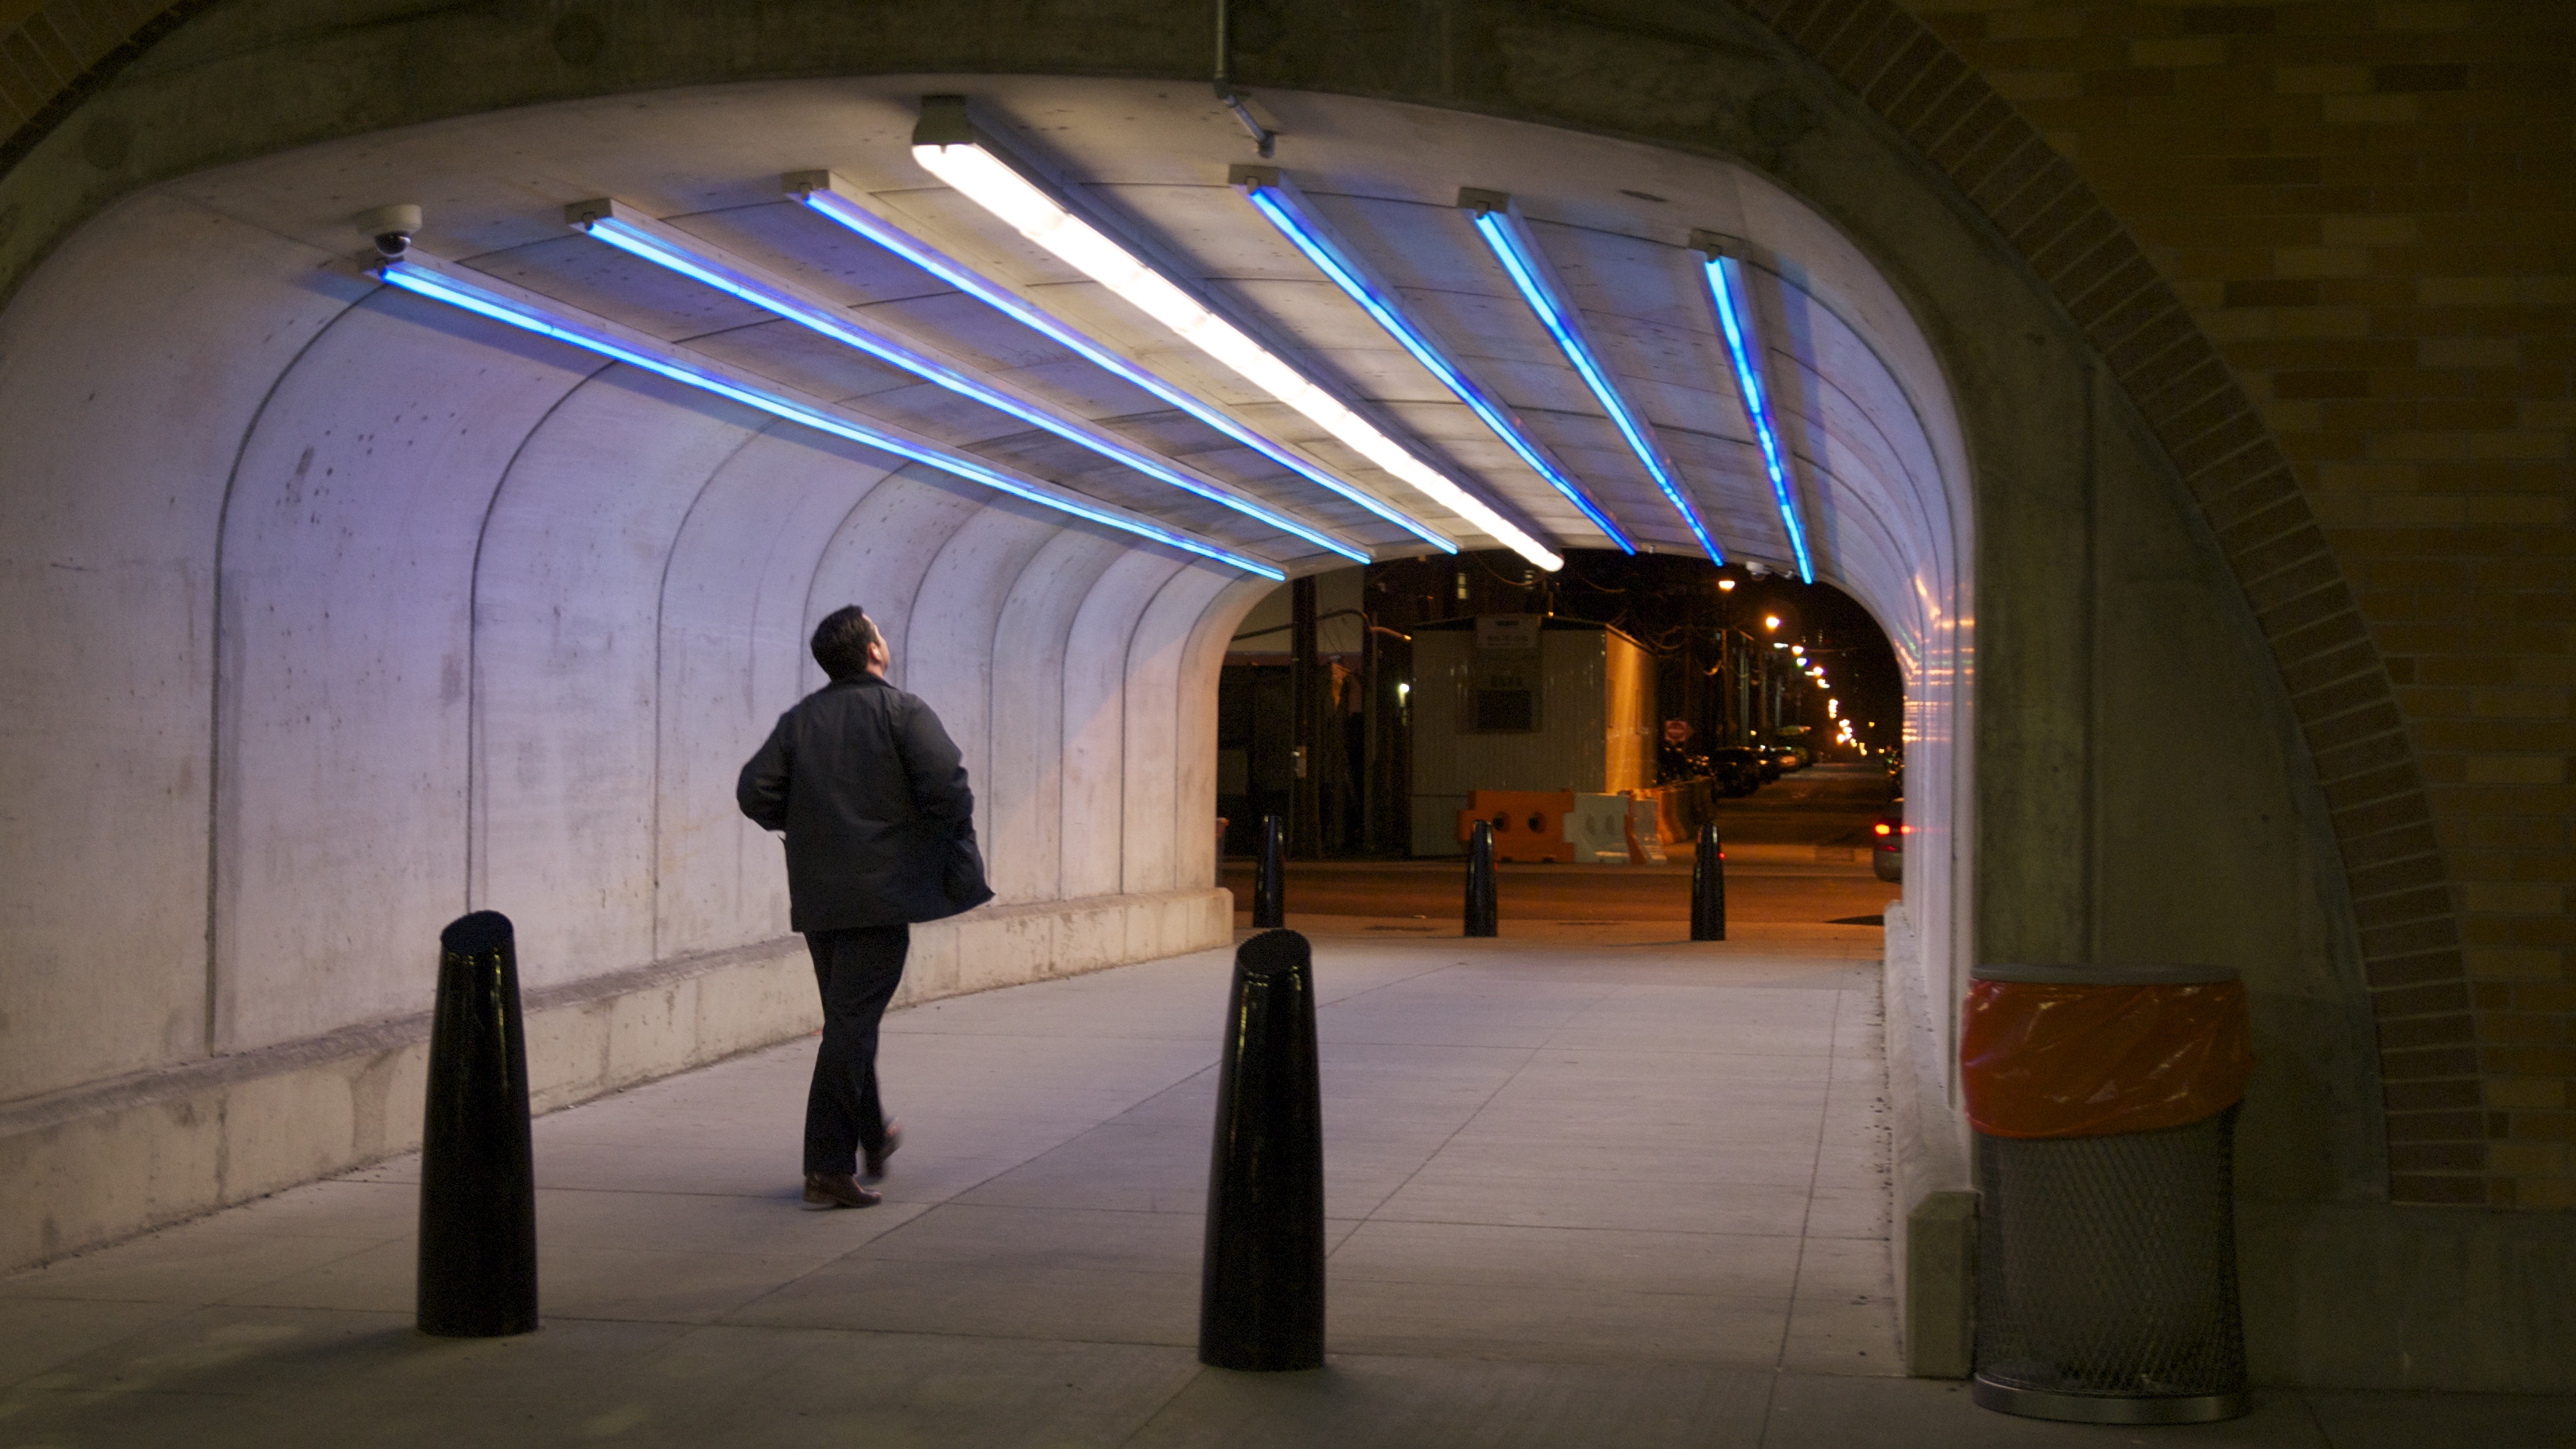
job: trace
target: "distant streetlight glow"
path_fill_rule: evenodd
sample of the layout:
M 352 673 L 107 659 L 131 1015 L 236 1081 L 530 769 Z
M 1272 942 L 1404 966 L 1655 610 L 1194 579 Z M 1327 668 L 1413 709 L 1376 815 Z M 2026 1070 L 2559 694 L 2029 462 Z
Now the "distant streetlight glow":
M 1778 615 L 1766 615 L 1763 622 L 1766 630 L 1776 631 L 1781 625 L 1782 621 Z
M 1733 591 L 1736 586 L 1736 580 L 1723 578 L 1718 581 L 1717 586 L 1722 593 Z

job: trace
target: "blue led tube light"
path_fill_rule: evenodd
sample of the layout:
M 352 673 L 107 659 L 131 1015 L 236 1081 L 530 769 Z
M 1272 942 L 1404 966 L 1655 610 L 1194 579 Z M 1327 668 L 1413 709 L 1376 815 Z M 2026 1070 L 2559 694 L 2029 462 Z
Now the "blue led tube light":
M 1346 483 L 1183 390 L 1163 380 L 952 259 L 832 189 L 827 174 L 798 172 L 785 179 L 788 195 L 811 210 L 891 252 L 1245 446 L 1449 554 L 1458 553 L 1458 545 L 1418 521 Z
M 1223 506 L 1359 563 L 1370 562 L 1370 555 L 1264 506 L 1227 493 L 1135 448 L 1091 430 L 1066 417 L 1013 396 L 838 315 L 828 307 L 754 276 L 746 265 L 711 256 L 703 244 L 693 244 L 606 202 L 581 203 L 567 212 L 572 225 L 597 239 L 639 258 L 696 280 L 956 393 L 1042 429 L 1171 486 Z
M 1601 404 L 1631 449 L 1713 563 L 1724 564 L 1724 553 L 1707 529 L 1676 473 L 1652 438 L 1644 419 L 1635 413 L 1592 352 L 1570 303 L 1561 297 L 1546 274 L 1544 262 L 1515 225 L 1507 198 L 1469 191 L 1461 194 L 1461 205 L 1470 210 L 1474 224 L 1517 289 Z
M 1389 290 L 1369 278 L 1292 187 L 1257 168 L 1238 167 L 1235 180 L 1253 206 L 1330 279 L 1478 416 L 1487 427 L 1629 556 L 1636 553 L 1635 543 L 1619 525 L 1523 431 L 1517 419 L 1442 353 L 1396 303 Z
M 1563 568 L 1563 558 L 1539 538 L 1378 426 L 1366 411 L 1317 382 L 1294 358 L 1304 349 L 1252 317 L 1238 315 L 1197 276 L 1195 263 L 1163 251 L 1148 231 L 1139 232 L 1082 199 L 1085 189 L 978 124 L 966 97 L 924 96 L 910 152 L 915 164 L 1020 238 L 1057 259 L 1224 370 L 1311 422 L 1359 457 L 1546 572 Z M 1023 299 L 1037 304 L 1030 285 L 997 278 Z M 1330 473 L 1342 472 L 1326 455 L 1318 458 Z
M 1716 252 L 1707 258 L 1704 269 L 1748 414 L 1757 439 L 1802 582 L 1812 584 L 1815 577 L 1805 532 L 1793 495 L 1786 464 L 1758 364 L 1761 354 L 1753 336 L 1749 294 L 1744 288 L 1740 264 L 1734 257 Z
M 767 388 L 733 379 L 671 347 L 641 338 L 620 338 L 609 325 L 579 321 L 562 314 L 456 277 L 446 267 L 428 265 L 415 253 L 408 259 L 380 264 L 372 273 L 387 284 L 618 361 L 732 400 L 777 417 L 904 458 L 1027 501 L 1203 557 L 1264 578 L 1284 582 L 1284 571 L 1138 518 L 1063 497 L 959 453 L 856 422 Z

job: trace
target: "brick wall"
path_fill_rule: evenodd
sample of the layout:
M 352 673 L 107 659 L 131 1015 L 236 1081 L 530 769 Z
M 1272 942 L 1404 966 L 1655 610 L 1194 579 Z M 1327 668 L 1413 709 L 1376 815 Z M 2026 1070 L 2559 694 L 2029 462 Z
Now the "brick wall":
M 2576 1208 L 2576 973 L 2570 969 L 2572 695 L 2576 576 L 2568 439 L 2576 404 L 2576 5 L 2547 0 L 2404 0 L 2238 5 L 1991 0 L 1908 0 L 1907 10 L 2017 111 L 2136 241 L 2237 387 L 2168 381 L 2169 367 L 2131 381 L 2188 471 L 2206 472 L 2221 449 L 2248 467 L 2284 460 L 2296 494 L 2262 511 L 2194 476 L 2280 651 L 2338 816 L 2380 1013 L 2396 1193 L 2401 1200 Z M 2043 272 L 2064 266 L 2068 243 L 2037 240 L 2027 189 L 1992 213 L 2032 245 Z M 2179 392 L 2206 392 L 2190 422 L 2170 420 Z M 2320 550 L 2345 585 L 2311 589 Z M 2271 446 L 2246 443 L 2258 419 Z
M 1817 57 L 1951 175 L 2063 300 L 2166 444 L 2252 600 L 2319 762 L 2358 915 L 2381 1032 L 2395 1196 L 2404 1202 L 2576 1208 L 2576 987 L 2567 894 L 2576 866 L 2570 781 L 2576 575 L 2567 432 L 2576 425 L 2576 4 L 2565 0 L 2402 0 L 2223 5 L 2102 0 L 1732 0 Z M 206 0 L 0 0 L 0 167 L 15 159 L 91 85 Z
M 2570 699 L 2576 558 L 2568 526 L 2571 318 L 2576 316 L 2576 5 L 2543 0 L 2241 4 L 1957 0 L 1737 0 L 1832 69 L 1945 169 L 2025 255 L 2087 331 L 2175 458 L 2256 609 L 2319 764 L 2351 887 L 2380 1029 L 2395 1197 L 2402 1202 L 2576 1208 L 2576 979 L 2570 972 Z
M 208 1 L 190 0 L 174 5 L 168 0 L 0 0 L 0 170 L 13 163 L 93 86 Z

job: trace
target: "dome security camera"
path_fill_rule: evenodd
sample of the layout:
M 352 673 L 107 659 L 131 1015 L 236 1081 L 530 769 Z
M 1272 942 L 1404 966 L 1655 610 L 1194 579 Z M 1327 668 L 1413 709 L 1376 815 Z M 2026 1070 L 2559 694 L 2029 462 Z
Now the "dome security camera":
M 413 236 L 420 229 L 423 219 L 422 209 L 417 205 L 397 204 L 374 208 L 353 218 L 353 223 L 359 232 L 371 238 L 379 258 L 386 262 L 399 261 L 406 255 Z

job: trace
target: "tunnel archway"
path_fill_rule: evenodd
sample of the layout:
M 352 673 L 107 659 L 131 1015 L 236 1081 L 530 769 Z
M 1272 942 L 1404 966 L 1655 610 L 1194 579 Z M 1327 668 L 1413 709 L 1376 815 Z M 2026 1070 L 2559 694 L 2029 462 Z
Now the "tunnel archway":
M 845 596 L 871 600 L 899 641 L 897 678 L 941 707 L 991 788 L 984 823 L 1006 904 L 1136 894 L 1208 878 L 1202 840 L 1171 817 L 1203 790 L 1195 748 L 1127 716 L 1128 694 L 1176 689 L 1189 637 L 1221 638 L 1259 588 L 1239 574 L 1140 550 L 846 444 L 352 276 L 344 264 L 307 284 L 310 331 L 250 411 L 218 519 L 208 1051 L 230 1055 L 397 1012 L 404 987 L 377 974 L 326 987 L 349 963 L 387 959 L 458 908 L 520 907 L 539 986 L 779 936 L 782 895 L 721 789 L 731 754 L 813 677 L 795 651 L 810 618 Z M 1567 137 L 1547 176 L 1517 127 L 1308 98 L 1308 130 L 1359 139 L 1314 155 L 1307 175 L 1386 267 L 1417 286 L 1460 261 L 1440 190 L 1510 163 L 1547 239 L 1561 268 L 1580 277 L 1622 371 L 1677 396 L 1666 430 L 1732 546 L 1791 568 L 1688 249 L 1670 239 L 1672 201 L 1763 248 L 1755 298 L 1782 361 L 1777 386 L 1821 568 L 1891 621 L 1915 688 L 1920 812 L 1937 840 L 1952 817 L 1949 744 L 1968 539 L 1964 444 L 1929 346 L 1874 268 L 1817 215 L 1740 169 Z M 1319 334 L 1347 374 L 1391 373 L 1394 345 L 1351 332 L 1347 305 L 1277 248 L 1254 253 L 1260 222 L 1205 181 L 1236 138 L 1199 124 L 1191 146 L 1147 145 L 1143 134 L 1203 120 L 1204 105 L 1099 83 L 1025 82 L 998 107 L 1018 114 L 1148 112 L 1088 138 L 1071 163 L 1145 172 L 1103 187 L 1166 227 L 1234 228 L 1204 246 L 1277 316 Z M 505 245 L 451 260 L 610 312 L 721 338 L 747 356 L 778 327 L 708 310 L 517 205 L 457 200 L 420 238 L 499 236 Z M 522 115 L 368 144 L 379 188 L 504 149 L 563 118 Z M 739 134 L 765 152 L 816 100 L 806 86 L 722 98 Z M 915 86 L 831 98 L 872 115 L 878 172 L 898 175 Z M 332 147 L 256 164 L 260 192 L 304 195 L 347 159 Z M 1588 477 L 1619 476 L 1616 441 L 1569 409 L 1548 420 Z M 1503 324 L 1466 322 L 1473 357 L 1570 379 Z M 706 121 L 708 96 L 622 137 L 622 154 L 658 157 Z M 1923 851 L 1918 912 L 1941 941 L 1960 918 L 1940 848 Z M 774 229 L 785 202 L 738 196 L 681 224 Z M 1621 516 L 1669 549 L 1689 541 L 1631 478 Z M 144 216 L 101 227 L 100 244 L 152 256 L 173 242 Z M 310 909 L 317 898 L 383 901 L 363 935 Z M 412 762 L 399 791 L 422 812 L 388 832 L 387 757 Z M 1451 441 L 1460 430 L 1431 404 L 1396 396 L 1418 433 Z M 1491 312 L 1508 302 L 1496 273 L 1439 294 Z M 1036 708 L 1067 731 L 1060 760 L 1009 759 L 1046 730 Z M 601 177 L 619 195 L 671 193 L 679 175 Z M 186 184 L 200 205 L 242 184 L 219 174 Z M 1598 185 L 1603 167 L 1634 170 L 1635 188 Z M 1550 200 L 1615 194 L 1613 213 Z M 103 260 L 120 275 L 149 271 L 141 257 Z
M 60 487 L 36 499 L 70 573 L 119 540 L 112 576 L 52 598 L 65 625 L 148 641 L 75 689 L 34 731 L 64 751 L 150 723 L 133 810 L 212 822 L 207 833 L 152 832 L 135 970 L 88 1001 L 41 1003 L 75 1028 L 27 1055 L 13 1094 L 233 1057 L 378 1020 L 393 1008 L 382 978 L 287 963 L 381 960 L 383 944 L 316 922 L 309 900 L 397 899 L 363 923 L 390 943 L 451 907 L 543 880 L 564 1001 L 623 971 L 664 992 L 671 962 L 742 952 L 779 929 L 738 823 L 705 808 L 726 732 L 793 697 L 802 625 L 845 595 L 899 611 L 905 681 L 978 729 L 987 780 L 995 863 L 1022 914 L 992 928 L 1049 961 L 1104 961 L 1196 942 L 1188 892 L 1206 876 L 1197 744 L 1215 652 L 1260 585 L 881 463 L 640 376 L 598 369 L 372 288 L 349 267 L 348 211 L 407 195 L 449 218 L 475 256 L 560 244 L 549 181 L 530 205 L 523 124 L 591 169 L 575 190 L 642 198 L 665 218 L 718 210 L 786 167 L 765 102 L 848 148 L 891 144 L 924 91 L 970 89 L 1046 121 L 1077 162 L 1089 146 L 1145 157 L 1172 137 L 1242 149 L 1228 118 L 1167 85 L 928 77 L 885 83 L 772 83 L 491 115 L 247 162 L 135 197 L 81 231 L 12 302 L 8 325 L 46 348 L 13 351 L 9 390 Z M 1357 151 L 1407 149 L 1458 185 L 1472 131 L 1530 195 L 1547 161 L 1591 187 L 1602 156 L 1700 181 L 1638 185 L 1640 212 L 1724 174 L 1745 208 L 1731 224 L 1769 250 L 1762 285 L 1826 576 L 1865 600 L 1916 673 L 1918 764 L 1916 807 L 1958 875 L 1921 874 L 1922 1018 L 1938 1042 L 1946 984 L 1970 953 L 2071 957 L 2159 948 L 2266 959 L 2306 1060 L 2284 1090 L 2343 1101 L 2368 1077 L 2352 1035 L 2353 961 L 2319 844 L 2322 813 L 2254 635 L 2151 440 L 2087 370 L 2081 337 L 1920 179 L 1881 157 L 1902 198 L 1836 197 L 1838 224 L 1744 167 L 1562 132 L 1531 148 L 1517 123 L 1280 92 L 1267 105 L 1309 108 L 1292 135 L 1335 136 L 1334 117 L 1402 115 L 1401 127 L 1346 126 Z M 2110 770 L 2119 741 L 2175 711 L 2215 724 L 2235 775 L 2205 782 L 2198 809 L 2250 778 L 2289 801 L 2205 870 L 2258 909 L 2291 898 L 2295 919 L 2251 942 L 2165 918 L 2181 883 L 2125 875 L 2179 832 L 2120 817 L 2143 783 Z M 432 767 L 393 798 L 432 801 L 421 831 L 357 859 L 310 845 L 342 826 L 390 837 L 334 779 L 384 790 L 392 741 Z M 2127 699 L 2089 665 L 2127 590 L 2181 622 L 2117 639 L 2168 650 Z M 216 1194 L 233 1196 L 370 1150 L 355 1089 L 348 1114 L 274 1164 L 241 1165 Z M 1565 223 L 1574 256 L 1686 250 L 1666 228 L 1593 214 Z M 2309 1186 L 2338 1192 L 2375 1174 L 2366 1126 L 2299 1156 Z M 29 870 L 30 890 L 76 899 L 123 844 L 105 839 Z M 733 178 L 708 188 L 615 176 L 660 124 L 672 168 Z M 438 369 L 442 409 L 367 383 L 388 355 Z M 589 741 L 552 726 L 606 700 L 645 714 L 652 728 Z M 603 1061 L 563 1093 L 617 1080 L 620 1028 L 603 1022 L 579 1046 Z M 701 1000 L 658 1008 L 703 1051 L 737 1040 L 709 1023 Z M 126 432 L 103 447 L 81 419 L 103 383 Z M 1742 437 L 1710 439 L 1695 465 L 1747 477 Z M 69 959 L 85 950 L 78 925 L 41 919 L 29 935 Z M 1063 126 L 1047 107 L 1088 84 L 1096 131 Z M 309 482 L 342 478 L 332 447 L 364 461 L 363 501 Z M 442 159 L 479 146 L 515 157 L 510 177 Z M 2131 554 L 2105 560 L 2091 541 L 2115 514 Z M 164 335 L 151 359 L 118 348 L 115 327 Z M 1977 580 L 1998 548 L 2010 568 L 2001 595 Z M 1972 702 L 2002 696 L 2012 710 L 1982 725 Z M 1978 788 L 1997 762 L 2028 788 Z M 2013 891 L 1979 897 L 1967 866 Z M 774 957 L 745 979 L 779 991 Z M 144 1221 L 119 1203 L 93 1221 Z

